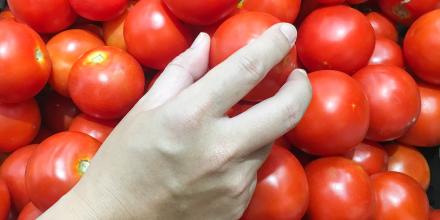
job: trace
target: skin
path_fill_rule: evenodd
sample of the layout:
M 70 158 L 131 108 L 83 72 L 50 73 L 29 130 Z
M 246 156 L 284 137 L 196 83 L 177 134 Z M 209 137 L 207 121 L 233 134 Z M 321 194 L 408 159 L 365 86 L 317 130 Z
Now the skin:
M 292 47 L 296 38 L 296 31 L 291 24 L 279 24 L 272 27 L 256 40 L 239 51 L 207 73 L 209 56 L 210 40 L 208 35 L 202 33 L 188 51 L 176 58 L 165 70 L 151 89 L 137 104 L 116 128 L 97 153 L 88 171 L 78 184 L 55 205 L 44 214 L 41 219 L 58 219 L 59 215 L 66 219 L 145 219 L 145 215 L 150 219 L 239 219 L 250 200 L 256 184 L 256 172 L 266 158 L 270 150 L 269 143 L 295 126 L 302 116 L 311 99 L 311 86 L 304 71 L 299 70 L 293 71 L 286 83 L 275 96 L 263 101 L 237 117 L 229 118 L 224 116 L 225 112 L 246 95 L 265 75 L 274 66 L 285 56 Z

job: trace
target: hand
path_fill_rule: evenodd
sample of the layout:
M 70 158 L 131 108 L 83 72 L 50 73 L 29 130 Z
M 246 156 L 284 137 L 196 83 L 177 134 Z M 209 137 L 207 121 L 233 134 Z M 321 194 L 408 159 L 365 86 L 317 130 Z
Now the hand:
M 270 28 L 259 38 L 233 55 L 224 62 L 207 73 L 209 56 L 210 40 L 206 34 L 200 34 L 191 47 L 177 58 L 168 66 L 152 88 L 138 103 L 116 128 L 95 156 L 87 173 L 75 187 L 53 207 L 44 214 L 41 219 L 70 219 L 238 219 L 247 207 L 256 185 L 256 173 L 270 151 L 270 143 L 296 125 L 304 113 L 311 99 L 311 87 L 305 72 L 301 70 L 295 70 L 284 85 L 275 96 L 262 102 L 245 112 L 233 118 L 226 117 L 224 113 L 234 105 L 264 78 L 265 74 L 283 58 L 295 43 L 296 31 L 291 24 L 279 24 Z

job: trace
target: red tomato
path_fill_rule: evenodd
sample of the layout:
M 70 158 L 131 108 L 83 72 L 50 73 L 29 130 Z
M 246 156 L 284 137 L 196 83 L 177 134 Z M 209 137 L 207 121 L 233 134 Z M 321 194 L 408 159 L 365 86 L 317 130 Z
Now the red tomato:
M 164 0 L 164 2 L 168 7 L 178 18 L 187 23 L 195 25 L 209 25 L 221 20 L 233 12 L 235 7 L 237 6 L 237 0 L 193 0 L 189 1 L 181 0 Z
M 219 64 L 235 52 L 252 41 L 273 25 L 280 22 L 277 18 L 265 13 L 257 12 L 244 12 L 233 16 L 228 19 L 217 29 L 212 38 L 210 60 L 210 66 L 213 67 Z M 285 82 L 290 74 L 297 66 L 297 57 L 296 50 L 294 47 L 287 56 L 276 66 L 270 71 L 267 75 L 243 100 L 255 102 L 266 99 L 274 95 Z
M 41 123 L 41 118 L 39 108 L 35 100 L 32 99 L 25 102 L 20 103 L 16 104 L 4 104 L 0 103 L 0 152 L 11 152 L 15 150 L 32 142 L 32 141 L 37 134 Z
M 237 116 L 246 111 L 255 105 L 255 103 L 241 101 L 232 107 L 226 114 L 227 115 L 232 118 L 233 117 Z
M 9 9 L 10 8 L 4 8 L 6 9 L 2 9 L 4 10 L 0 12 L 0 19 L 10 19 L 15 20 L 15 17 Z
M 371 12 L 366 15 L 366 16 L 373 28 L 375 32 L 376 37 L 385 37 L 396 42 L 398 41 L 398 33 L 396 28 L 392 22 L 385 17 L 379 13 L 375 12 Z
M 28 161 L 37 145 L 29 145 L 21 148 L 12 153 L 4 162 L 1 167 L 1 176 L 6 183 L 8 187 L 14 206 L 17 211 L 21 211 L 30 201 L 26 188 L 25 181 L 25 174 L 26 168 Z
M 405 37 L 404 44 L 404 55 L 409 66 L 418 77 L 430 83 L 440 85 L 440 37 L 440 27 L 438 24 L 440 21 L 440 9 L 429 13 L 421 17 L 415 22 L 413 24 L 408 31 Z
M 3 179 L 0 178 L 0 219 L 8 219 L 8 217 L 10 209 L 10 197 L 7 186 Z
M 308 213 L 309 218 L 315 220 L 331 220 L 335 219 L 356 220 L 369 219 L 374 213 L 374 195 L 369 176 L 359 165 L 352 161 L 341 157 L 328 157 L 316 160 L 307 165 L 305 168 L 308 180 L 310 193 L 310 199 Z
M 47 94 L 45 94 L 40 102 L 42 118 L 43 118 L 43 123 L 46 127 L 55 132 L 66 131 L 69 127 L 74 117 L 79 114 L 79 110 L 75 105 L 70 98 L 67 98 L 58 94 L 54 92 L 50 92 Z
M 306 175 L 303 168 L 299 162 L 288 150 L 278 147 L 274 147 L 268 158 L 258 172 L 258 180 L 256 188 L 250 203 L 241 220 L 268 220 L 301 219 L 306 212 L 309 200 L 309 193 Z
M 182 24 L 173 16 L 163 4 L 161 0 L 141 0 L 130 10 L 127 16 L 124 28 L 124 36 L 128 50 L 139 62 L 148 67 L 159 69 L 164 69 L 169 62 L 182 52 L 189 47 L 190 42 L 188 37 L 190 32 L 184 28 Z M 209 5 L 204 0 L 204 4 Z M 186 2 L 186 4 L 192 4 L 187 2 Z
M 285 137 L 281 137 L 277 139 L 276 139 L 272 145 L 273 148 L 278 147 L 284 148 L 288 150 L 290 150 L 291 147 L 290 144 Z
M 125 10 L 127 6 L 129 0 L 109 0 L 101 1 L 97 2 L 93 0 L 69 0 L 70 3 L 75 12 L 81 16 L 87 19 L 95 21 L 106 21 L 111 20 L 117 17 L 122 14 Z
M 428 219 L 429 211 L 429 203 L 426 194 L 422 188 L 417 182 L 407 175 L 395 172 L 383 172 L 374 175 L 371 177 L 374 191 L 376 196 L 376 213 L 374 219 L 379 220 L 413 219 Z
M 255 11 L 264 12 L 273 15 L 279 19 L 283 22 L 293 23 L 298 15 L 301 3 L 301 0 L 245 0 L 242 5 L 242 9 L 250 11 Z
M 315 0 L 319 3 L 325 5 L 333 5 L 345 3 L 345 0 Z
M 298 53 L 301 62 L 309 71 L 313 71 L 325 69 L 331 69 L 341 71 L 350 74 L 352 74 L 367 64 L 374 50 L 375 42 L 375 37 L 374 30 L 364 15 L 358 11 L 347 6 L 332 6 L 315 10 L 304 20 L 299 30 L 297 43 Z
M 376 40 L 375 49 L 369 61 L 369 65 L 380 64 L 392 65 L 397 66 L 402 68 L 404 67 L 403 54 L 402 50 L 399 45 L 395 42 L 387 38 L 383 37 L 378 37 Z
M 351 159 L 364 168 L 366 172 L 370 175 L 387 170 L 388 161 L 388 157 L 387 153 L 383 147 L 377 143 L 368 141 L 366 141 L 353 148 L 354 149 L 345 155 L 347 158 Z
M 72 29 L 60 33 L 54 36 L 47 44 L 47 48 L 52 60 L 53 71 L 49 82 L 52 88 L 60 94 L 69 98 L 68 89 L 68 80 L 70 71 L 73 65 L 82 55 L 91 50 L 104 45 L 104 42 L 97 36 L 87 31 L 78 29 Z
M 84 114 L 80 114 L 74 118 L 69 128 L 69 131 L 75 131 L 83 133 L 88 135 L 103 143 L 108 136 L 114 128 L 118 124 L 118 120 L 106 121 L 102 120 L 93 118 Z
M 76 15 L 72 9 L 70 5 L 68 0 L 37 0 L 39 1 L 31 0 L 7 0 L 8 4 L 11 10 L 18 20 L 26 23 L 38 32 L 43 33 L 53 33 L 58 32 L 66 28 L 71 25 L 75 21 Z
M 389 65 L 371 65 L 362 69 L 355 74 L 353 78 L 360 82 L 368 97 L 371 111 L 370 118 L 370 124 L 367 136 L 367 139 L 375 141 L 388 141 L 396 139 L 402 136 L 415 122 L 419 115 L 421 106 L 420 94 L 415 81 L 406 71 L 398 67 Z
M 97 140 L 79 132 L 61 132 L 50 137 L 41 143 L 35 150 L 28 163 L 26 173 L 26 186 L 32 203 L 41 210 L 44 211 L 50 207 L 76 184 L 80 178 L 86 171 L 92 158 L 98 149 L 100 144 Z
M 388 171 L 393 171 L 403 173 L 415 179 L 426 191 L 429 186 L 430 182 L 430 169 L 428 163 L 425 158 L 418 150 L 413 147 L 399 144 L 389 144 L 385 146 L 389 156 L 388 165 Z
M 126 18 L 128 14 L 128 11 L 127 11 L 117 18 L 103 23 L 103 29 L 104 39 L 106 43 L 106 45 L 120 48 L 121 49 L 126 50 L 126 45 L 124 37 L 124 26 Z
M 419 84 L 419 89 L 421 97 L 421 111 L 419 117 L 415 123 L 402 138 L 399 139 L 400 142 L 411 145 L 426 147 L 432 147 L 440 145 L 440 123 L 435 122 L 440 121 L 440 88 L 426 84 Z
M 360 143 L 364 138 L 368 128 L 369 116 L 369 107 L 367 98 L 359 83 L 346 74 L 341 72 L 329 70 L 323 70 L 309 74 L 309 78 L 311 82 L 313 90 L 312 100 L 304 116 L 297 126 L 292 130 L 286 136 L 293 145 L 308 153 L 318 155 L 335 155 L 344 154 Z
M 430 213 L 429 220 L 440 220 L 440 210 L 436 209 L 438 210 L 431 210 Z
M 438 0 L 403 0 L 405 1 L 399 0 L 379 0 L 379 5 L 384 14 L 386 15 L 391 19 L 395 21 L 405 25 L 409 25 L 420 16 L 430 11 L 435 9 L 438 3 Z
M 140 65 L 134 58 L 124 51 L 118 48 L 105 46 L 97 48 L 83 55 L 74 65 L 71 71 L 69 81 L 69 92 L 75 104 L 85 113 L 97 118 L 104 119 L 118 119 L 123 117 L 143 95 L 145 84 L 145 79 L 143 71 Z
M 0 50 L 0 102 L 15 103 L 25 101 L 36 95 L 45 85 L 49 77 L 51 69 L 51 63 L 44 43 L 38 35 L 30 28 L 26 25 L 18 23 L 12 20 L 4 19 L 0 19 Z
M 34 220 L 38 218 L 42 213 L 33 203 L 28 203 L 20 213 L 17 220 Z

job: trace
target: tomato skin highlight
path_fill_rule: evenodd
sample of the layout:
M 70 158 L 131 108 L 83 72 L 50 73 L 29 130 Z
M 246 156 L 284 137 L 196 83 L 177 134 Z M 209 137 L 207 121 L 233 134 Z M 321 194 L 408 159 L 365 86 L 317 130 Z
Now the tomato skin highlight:
M 371 65 L 376 65 L 381 64 L 388 65 L 392 65 L 404 68 L 404 61 L 402 49 L 400 47 L 397 43 L 387 38 L 383 37 L 378 37 L 376 40 L 375 49 L 372 56 L 371 57 L 368 64 Z
M 16 104 L 4 104 L 0 103 L 0 152 L 12 152 L 21 147 L 29 144 L 34 139 L 38 132 L 40 127 L 41 121 L 40 111 L 37 102 L 33 99 L 20 103 Z
M 307 16 L 299 28 L 297 43 L 298 55 L 302 63 L 308 71 L 327 70 L 335 70 L 344 72 L 348 74 L 352 74 L 367 64 L 374 50 L 375 42 L 375 35 L 374 30 L 364 15 L 358 11 L 347 6 L 338 5 L 338 6 L 325 7 L 317 9 Z
M 5 103 L 17 103 L 26 101 L 36 95 L 42 90 L 49 78 L 51 70 L 51 62 L 44 43 L 38 34 L 26 25 L 7 19 L 0 19 L 0 51 L 0 83 L 0 102 Z
M 61 132 L 50 137 L 38 145 L 28 163 L 26 171 L 26 186 L 32 203 L 43 212 L 48 209 L 77 183 L 86 170 L 90 162 L 100 145 L 98 141 L 87 135 L 77 132 Z
M 294 219 L 301 219 L 306 212 L 309 200 L 309 192 L 306 174 L 303 168 L 297 159 L 286 149 L 279 147 L 274 147 L 268 158 L 258 172 L 258 182 L 252 199 L 241 220 L 262 220 L 269 219 L 273 220 Z
M 370 175 L 381 172 L 387 171 L 388 160 L 388 156 L 386 151 L 383 146 L 377 143 L 369 141 L 364 141 L 352 149 L 349 153 L 345 154 L 345 157 L 352 160 L 363 167 L 368 174 Z
M 328 156 L 345 154 L 358 144 L 364 139 L 368 129 L 370 117 L 370 110 L 367 97 L 359 83 L 343 72 L 328 70 L 323 70 L 310 73 L 309 77 L 313 90 L 313 94 L 311 102 L 303 117 L 296 127 L 287 134 L 286 136 L 291 144 L 307 153 L 323 156 Z
M 404 135 L 416 121 L 420 113 L 421 105 L 421 100 L 419 91 L 416 83 L 412 77 L 404 70 L 398 67 L 390 65 L 370 65 L 365 67 L 352 76 L 360 83 L 369 99 L 371 112 L 370 117 L 370 125 L 366 139 L 374 141 L 389 141 L 394 140 Z

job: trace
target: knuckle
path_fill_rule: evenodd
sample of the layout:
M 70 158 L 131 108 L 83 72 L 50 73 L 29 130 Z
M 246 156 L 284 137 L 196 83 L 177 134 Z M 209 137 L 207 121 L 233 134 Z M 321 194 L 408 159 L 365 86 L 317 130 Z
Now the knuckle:
M 264 74 L 264 68 L 259 60 L 253 57 L 248 56 L 250 55 L 244 55 L 246 56 L 242 56 L 238 63 L 239 68 L 241 69 L 251 83 L 255 83 L 259 82 Z
M 229 194 L 232 198 L 240 198 L 247 190 L 247 185 L 245 180 L 240 176 L 238 178 L 237 176 L 234 180 L 230 181 L 227 187 Z

